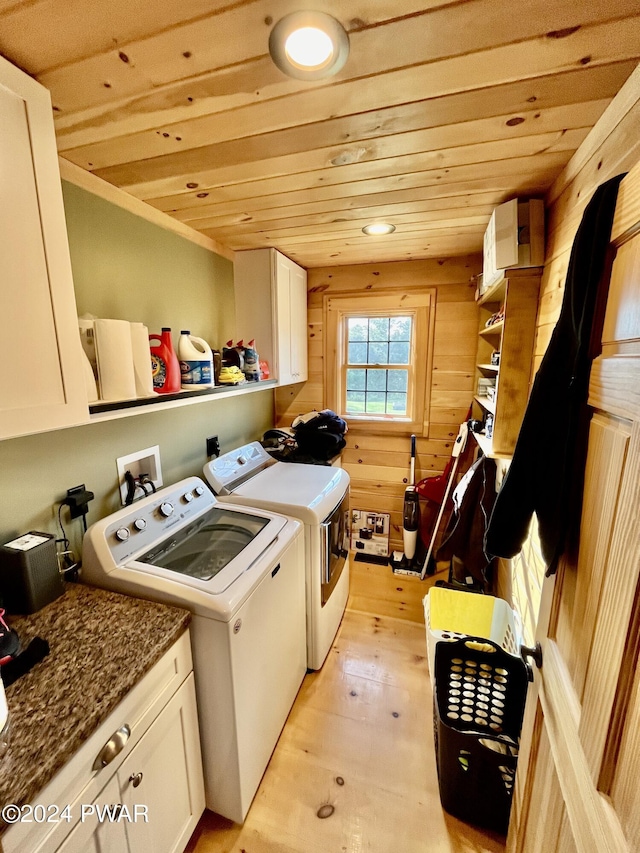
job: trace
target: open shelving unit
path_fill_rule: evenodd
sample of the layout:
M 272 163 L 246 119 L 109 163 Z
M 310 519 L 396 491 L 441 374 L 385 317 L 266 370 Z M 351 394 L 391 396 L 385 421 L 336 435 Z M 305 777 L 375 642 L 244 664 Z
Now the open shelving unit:
M 528 399 L 534 343 L 539 290 L 542 267 L 508 270 L 477 300 L 481 310 L 476 363 L 478 377 L 496 377 L 496 392 L 493 400 L 480 396 L 474 397 L 474 418 L 484 420 L 488 412 L 494 417 L 492 437 L 488 437 L 483 433 L 473 433 L 475 439 L 484 454 L 494 458 L 511 458 Z M 487 320 L 504 306 L 504 320 L 486 327 Z M 491 365 L 491 354 L 495 351 L 500 351 L 500 365 Z

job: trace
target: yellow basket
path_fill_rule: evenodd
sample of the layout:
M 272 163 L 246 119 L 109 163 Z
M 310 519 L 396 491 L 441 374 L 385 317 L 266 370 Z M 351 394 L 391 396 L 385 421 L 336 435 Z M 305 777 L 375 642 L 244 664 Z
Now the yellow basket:
M 442 587 L 432 587 L 423 600 L 427 638 L 427 648 L 430 676 L 433 684 L 436 642 L 451 641 L 468 636 L 480 637 L 491 640 L 509 654 L 520 657 L 520 646 L 522 633 L 519 618 L 507 602 L 500 598 L 463 591 L 452 590 Z

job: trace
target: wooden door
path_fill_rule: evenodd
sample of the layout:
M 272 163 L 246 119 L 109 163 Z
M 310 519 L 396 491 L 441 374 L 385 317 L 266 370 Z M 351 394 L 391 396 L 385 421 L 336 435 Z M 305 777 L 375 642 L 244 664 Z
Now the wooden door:
M 556 577 L 545 580 L 538 631 L 544 659 L 528 697 L 508 847 L 510 853 L 629 853 L 640 850 L 640 668 L 638 664 L 640 629 L 640 165 L 621 184 L 612 236 L 616 249 L 603 333 L 603 351 L 592 367 L 589 402 L 594 412 L 590 431 L 578 565 L 561 565 Z

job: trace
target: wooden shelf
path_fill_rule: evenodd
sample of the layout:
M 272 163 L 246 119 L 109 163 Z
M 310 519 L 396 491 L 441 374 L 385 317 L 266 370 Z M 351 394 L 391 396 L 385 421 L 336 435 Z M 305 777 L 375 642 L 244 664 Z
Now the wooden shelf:
M 497 280 L 490 285 L 484 293 L 478 297 L 477 302 L 480 305 L 495 303 L 501 303 L 505 300 L 506 296 L 507 283 L 509 279 L 526 278 L 537 275 L 541 277 L 543 269 L 542 265 L 537 267 L 528 267 L 505 269 Z
M 483 452 L 494 458 L 510 458 L 514 450 L 527 402 L 535 337 L 535 329 L 541 268 L 509 270 L 488 288 L 478 301 L 480 308 L 480 325 L 476 358 L 476 379 L 490 380 L 499 378 L 493 399 L 478 395 L 474 399 L 474 418 L 484 420 L 490 412 L 494 418 L 491 442 L 483 436 L 477 440 L 480 445 L 484 442 Z M 504 317 L 502 321 L 487 327 L 482 324 L 498 311 L 498 305 L 502 306 Z M 498 349 L 500 353 L 500 365 L 490 365 L 492 355 Z
M 477 300 L 479 305 L 482 305 L 495 302 L 500 302 L 504 301 L 506 290 L 506 279 L 503 273 L 502 277 L 492 284 Z
M 276 388 L 278 384 L 276 380 L 264 380 L 259 382 L 247 382 L 234 386 L 217 386 L 213 388 L 194 391 L 182 391 L 174 394 L 160 395 L 150 398 L 132 400 L 101 402 L 90 405 L 90 423 L 99 422 L 186 406 L 205 402 L 217 399 L 243 395 Z
M 494 415 L 495 415 L 495 400 L 489 400 L 489 398 L 484 396 L 480 396 L 476 395 L 475 400 L 487 411 Z
M 488 438 L 484 433 L 478 433 L 472 432 L 472 435 L 485 456 L 489 458 L 495 458 L 510 459 L 511 455 L 496 453 L 493 449 L 493 443 L 492 438 Z
M 490 326 L 486 327 L 479 332 L 480 336 L 484 337 L 492 335 L 501 335 L 504 327 L 504 321 L 500 321 Z

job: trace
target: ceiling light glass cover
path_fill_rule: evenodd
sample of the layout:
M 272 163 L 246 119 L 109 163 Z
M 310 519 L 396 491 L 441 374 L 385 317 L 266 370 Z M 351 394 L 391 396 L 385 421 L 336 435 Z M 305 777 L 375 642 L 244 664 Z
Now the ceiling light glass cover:
M 280 20 L 272 29 L 269 40 L 269 50 L 273 60 L 279 69 L 289 76 L 303 80 L 316 80 L 325 78 L 335 74 L 344 66 L 349 52 L 349 40 L 346 31 L 336 19 L 322 12 L 302 11 L 289 14 Z
M 382 235 L 392 234 L 396 229 L 394 225 L 387 223 L 373 223 L 363 227 L 362 229 L 363 233 L 369 236 Z

